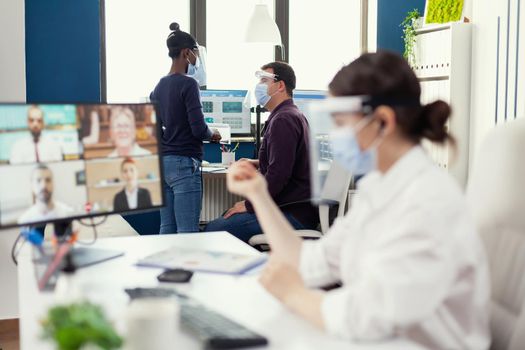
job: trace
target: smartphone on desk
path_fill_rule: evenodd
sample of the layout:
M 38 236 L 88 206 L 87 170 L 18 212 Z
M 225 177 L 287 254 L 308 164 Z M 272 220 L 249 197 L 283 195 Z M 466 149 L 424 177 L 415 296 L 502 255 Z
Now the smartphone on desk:
M 162 282 L 179 283 L 186 283 L 190 281 L 193 275 L 193 272 L 188 270 L 180 269 L 168 269 L 163 272 L 159 275 L 157 277 L 158 281 Z

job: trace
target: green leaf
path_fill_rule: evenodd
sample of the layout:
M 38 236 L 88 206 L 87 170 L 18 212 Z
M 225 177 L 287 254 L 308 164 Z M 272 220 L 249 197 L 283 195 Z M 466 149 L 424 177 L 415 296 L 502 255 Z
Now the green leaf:
M 416 41 L 416 28 L 414 28 L 415 20 L 420 19 L 420 14 L 417 8 L 407 13 L 407 15 L 400 25 L 403 29 L 403 35 L 402 37 L 404 41 L 404 47 L 405 45 L 403 56 L 412 64 L 415 60 L 414 46 Z
M 107 350 L 116 349 L 122 346 L 123 340 L 114 330 L 111 324 L 106 318 L 102 309 L 99 306 L 86 302 L 62 306 L 56 306 L 50 309 L 46 318 L 41 322 L 43 330 L 42 335 L 44 338 L 54 340 L 59 350 L 77 350 L 87 344 L 96 344 L 101 348 Z

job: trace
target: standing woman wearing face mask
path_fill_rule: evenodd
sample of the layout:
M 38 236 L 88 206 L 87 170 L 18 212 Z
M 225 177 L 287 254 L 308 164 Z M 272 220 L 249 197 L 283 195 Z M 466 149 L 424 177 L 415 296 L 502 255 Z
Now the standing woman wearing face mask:
M 451 108 L 444 102 L 438 101 L 425 106 L 420 105 L 420 85 L 414 73 L 403 58 L 394 53 L 380 52 L 362 56 L 338 72 L 329 85 L 330 94 L 325 103 L 330 110 L 324 123 L 332 123 L 336 129 L 331 135 L 334 159 L 355 173 L 369 173 L 358 183 L 358 193 L 348 214 L 336 223 L 324 237 L 317 241 L 301 241 L 270 198 L 264 178 L 247 162 L 235 163 L 228 175 L 228 185 L 232 192 L 246 196 L 251 202 L 272 250 L 272 256 L 260 279 L 263 286 L 289 309 L 329 333 L 350 340 L 379 341 L 394 337 L 403 337 L 431 349 L 487 349 L 490 343 L 488 326 L 489 282 L 486 260 L 480 239 L 468 212 L 462 191 L 451 177 L 431 161 L 419 143 L 425 138 L 438 143 L 453 143 L 446 127 Z M 342 287 L 325 292 L 317 288 L 341 282 Z M 348 106 L 356 99 L 360 101 L 358 110 Z
M 160 233 L 198 232 L 201 206 L 202 181 L 199 169 L 201 164 L 203 153 L 203 140 L 210 140 L 217 143 L 221 138 L 219 132 L 210 130 L 205 122 L 200 97 L 199 84 L 195 78 L 188 76 L 189 72 L 196 76 L 198 70 L 205 68 L 200 65 L 198 45 L 195 39 L 188 33 L 181 31 L 177 23 L 173 23 L 169 26 L 172 31 L 167 38 L 168 53 L 172 61 L 169 74 L 161 79 L 150 96 L 151 101 L 157 104 L 157 110 L 162 128 L 162 143 L 163 165 L 165 183 L 163 183 L 166 206 L 161 209 L 161 222 Z

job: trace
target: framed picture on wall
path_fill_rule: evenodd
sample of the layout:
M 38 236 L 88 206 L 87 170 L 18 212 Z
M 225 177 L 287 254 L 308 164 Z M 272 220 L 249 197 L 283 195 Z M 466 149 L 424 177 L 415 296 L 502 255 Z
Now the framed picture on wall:
M 81 186 L 86 185 L 86 175 L 84 170 L 80 170 L 82 171 L 78 171 L 75 173 L 76 183 L 77 186 Z
M 465 19 L 464 14 L 465 2 L 469 0 L 426 0 L 424 20 L 424 25 L 435 24 L 440 24 L 452 22 L 463 22 Z

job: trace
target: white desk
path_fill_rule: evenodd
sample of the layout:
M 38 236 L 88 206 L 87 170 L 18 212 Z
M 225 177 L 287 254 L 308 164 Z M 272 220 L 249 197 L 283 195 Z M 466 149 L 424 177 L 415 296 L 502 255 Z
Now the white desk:
M 247 276 L 231 276 L 214 274 L 196 273 L 189 284 L 176 286 L 178 290 L 191 296 L 228 317 L 268 337 L 271 345 L 263 349 L 278 349 L 295 350 L 320 349 L 391 350 L 400 349 L 404 350 L 421 349 L 420 347 L 401 339 L 378 344 L 353 344 L 327 336 L 318 329 L 289 312 L 261 287 L 257 281 L 257 271 Z M 196 247 L 248 254 L 259 254 L 254 249 L 225 232 L 196 234 L 108 238 L 98 241 L 96 247 L 126 250 L 125 256 L 100 264 L 77 271 L 76 279 L 89 299 L 104 306 L 109 317 L 114 320 L 118 331 L 124 333 L 123 313 L 128 303 L 128 298 L 123 289 L 127 287 L 145 286 L 150 287 L 159 285 L 155 278 L 162 270 L 151 268 L 140 268 L 133 265 L 139 258 L 171 246 Z M 19 285 L 21 350 L 53 349 L 51 345 L 39 339 L 40 329 L 38 321 L 54 301 L 52 293 L 40 293 L 37 288 L 30 256 L 30 249 L 26 246 L 19 257 Z M 180 335 L 174 348 L 188 350 L 201 348 L 200 343 L 179 330 Z

